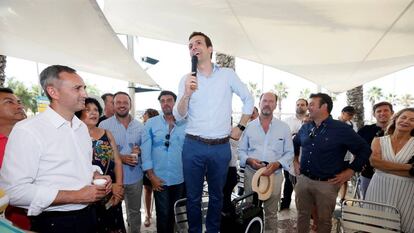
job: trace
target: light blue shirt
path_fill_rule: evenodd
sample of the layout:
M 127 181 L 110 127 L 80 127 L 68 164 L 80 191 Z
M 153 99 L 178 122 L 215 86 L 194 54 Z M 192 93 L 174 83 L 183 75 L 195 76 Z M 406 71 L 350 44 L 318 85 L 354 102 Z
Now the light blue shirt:
M 169 133 L 169 126 L 162 114 L 161 115 L 151 118 L 146 122 L 142 140 L 142 147 L 143 171 L 153 169 L 155 175 L 162 179 L 165 185 L 169 186 L 184 183 L 182 161 L 182 153 L 185 136 L 186 121 L 185 120 L 174 123 L 174 127 Z M 164 144 L 167 142 L 170 143 L 168 147 Z M 168 140 L 166 139 L 166 135 L 170 135 Z
M 286 171 L 288 170 L 293 160 L 294 154 L 294 150 L 291 133 L 289 126 L 285 123 L 275 118 L 273 118 L 267 133 L 265 133 L 260 123 L 259 117 L 248 124 L 240 140 L 239 147 L 240 166 L 245 166 L 247 158 L 254 158 L 261 161 L 274 162 L 278 161 Z M 282 172 L 279 168 L 275 173 Z
M 102 121 L 99 125 L 99 127 L 110 131 L 113 135 L 118 148 L 120 154 L 127 155 L 131 154 L 133 145 L 136 144 L 141 147 L 141 139 L 144 128 L 143 124 L 138 121 L 134 119 L 130 122 L 127 128 L 124 127 L 114 115 L 106 120 Z M 131 166 L 123 163 L 123 183 L 128 185 L 129 184 L 133 184 L 137 182 L 143 178 L 143 174 L 141 164 L 137 164 L 136 166 Z
M 213 70 L 211 75 L 207 77 L 198 72 L 197 74 L 198 88 L 191 96 L 189 102 L 188 111 L 186 116 L 182 116 L 178 113 L 177 104 L 174 107 L 174 117 L 178 120 L 188 117 L 188 125 L 185 133 L 200 136 L 206 138 L 221 138 L 229 136 L 231 129 L 232 99 L 234 93 L 239 96 L 243 103 L 242 114 L 250 114 L 253 112 L 254 100 L 247 87 L 239 78 L 233 70 L 228 68 L 221 68 L 214 64 Z M 180 100 L 184 94 L 185 88 L 186 75 L 180 80 L 179 89 L 178 100 Z

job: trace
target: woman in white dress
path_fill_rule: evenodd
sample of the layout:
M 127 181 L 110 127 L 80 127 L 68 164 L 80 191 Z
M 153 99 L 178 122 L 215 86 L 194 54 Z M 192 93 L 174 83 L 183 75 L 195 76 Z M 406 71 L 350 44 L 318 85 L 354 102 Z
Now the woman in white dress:
M 414 177 L 409 173 L 413 171 L 414 141 L 414 108 L 406 108 L 397 113 L 393 118 L 386 132 L 386 136 L 374 139 L 372 143 L 372 154 L 370 160 L 371 164 L 375 169 L 375 173 L 368 188 L 365 200 L 382 203 L 394 206 L 400 211 L 402 220 L 402 232 L 414 233 Z

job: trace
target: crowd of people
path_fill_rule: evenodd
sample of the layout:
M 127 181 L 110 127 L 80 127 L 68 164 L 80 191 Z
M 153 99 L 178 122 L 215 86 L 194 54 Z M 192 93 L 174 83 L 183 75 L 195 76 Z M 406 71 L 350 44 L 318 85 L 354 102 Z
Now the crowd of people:
M 49 66 L 40 73 L 40 84 L 51 103 L 44 112 L 27 119 L 20 101 L 9 88 L 0 88 L 0 188 L 5 190 L 11 200 L 5 216 L 20 228 L 37 232 L 141 232 L 141 198 L 144 189 L 145 217 L 144 224 L 147 228 L 152 222 L 152 195 L 154 196 L 157 232 L 175 232 L 174 205 L 178 199 L 186 198 L 188 232 L 201 233 L 204 225 L 207 232 L 220 232 L 222 216 L 234 211 L 231 201 L 231 194 L 237 182 L 237 168 L 244 167 L 244 193 L 259 192 L 259 199 L 263 201 L 265 220 L 264 232 L 278 232 L 278 211 L 289 210 L 294 189 L 297 212 L 297 232 L 304 233 L 312 230 L 324 233 L 332 230 L 332 217 L 341 185 L 345 188 L 351 177 L 360 172 L 362 199 L 396 206 L 401 211 L 403 232 L 414 232 L 414 138 L 414 108 L 406 108 L 393 115 L 393 106 L 386 101 L 373 105 L 373 114 L 377 123 L 357 129 L 352 119 L 357 110 L 351 106 L 344 107 L 338 120 L 332 119 L 333 100 L 325 93 L 311 94 L 309 98 L 296 100 L 296 114 L 282 121 L 273 116 L 279 97 L 271 92 L 262 93 L 259 100 L 259 108 L 254 107 L 254 100 L 247 87 L 232 69 L 220 67 L 211 62 L 213 47 L 210 38 L 200 31 L 190 34 L 188 46 L 190 55 L 197 58 L 197 71 L 184 75 L 179 84 L 177 94 L 167 90 L 161 91 L 158 97 L 160 112 L 150 108 L 143 114 L 143 124 L 131 115 L 131 97 L 123 91 L 103 95 L 104 109 L 96 99 L 87 96 L 83 79 L 70 67 L 59 65 Z M 243 104 L 240 121 L 232 125 L 232 94 L 238 95 Z M 202 197 L 205 193 L 205 180 L 208 188 L 208 209 L 204 222 L 201 210 Z M 257 176 L 269 179 L 268 190 L 264 193 L 257 189 Z M 122 204 L 125 200 L 126 224 L 123 217 Z M 346 189 L 339 197 L 345 199 Z

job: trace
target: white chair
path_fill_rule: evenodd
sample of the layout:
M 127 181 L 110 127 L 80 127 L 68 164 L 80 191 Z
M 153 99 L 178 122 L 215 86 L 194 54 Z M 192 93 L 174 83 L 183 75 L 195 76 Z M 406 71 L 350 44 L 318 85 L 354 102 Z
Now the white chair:
M 348 200 L 344 200 L 341 204 L 341 215 L 339 218 L 339 224 L 337 230 L 339 232 L 356 232 L 360 231 L 364 232 L 381 233 L 390 233 L 401 232 L 401 217 L 399 212 L 396 207 L 384 204 L 354 199 L 350 199 Z

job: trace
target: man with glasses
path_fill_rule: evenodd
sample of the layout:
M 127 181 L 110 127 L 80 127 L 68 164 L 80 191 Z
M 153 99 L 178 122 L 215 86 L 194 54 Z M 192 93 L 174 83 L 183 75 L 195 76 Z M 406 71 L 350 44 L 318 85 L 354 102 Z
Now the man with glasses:
M 305 233 L 309 232 L 310 219 L 312 207 L 316 205 L 318 216 L 318 232 L 331 232 L 332 224 L 332 214 L 335 207 L 337 194 L 341 185 L 352 177 L 354 173 L 362 170 L 362 166 L 367 162 L 371 152 L 369 145 L 350 127 L 346 124 L 337 120 L 332 119 L 330 114 L 333 107 L 333 102 L 329 95 L 322 93 L 311 94 L 308 109 L 312 121 L 303 125 L 293 140 L 295 148 L 295 157 L 294 161 L 295 171 L 298 171 L 297 178 L 297 183 L 295 187 L 296 197 L 296 203 L 298 215 L 298 233 Z M 348 150 L 356 157 L 352 163 L 343 161 Z M 298 160 L 300 147 L 302 151 L 300 165 Z
M 185 136 L 186 120 L 176 121 L 172 113 L 177 96 L 172 91 L 162 91 L 158 98 L 163 113 L 150 119 L 145 123 L 145 130 L 143 136 L 142 152 L 143 168 L 152 184 L 154 192 L 157 221 L 157 232 L 162 233 L 169 232 L 174 233 L 174 203 L 184 196 L 184 182 L 182 160 L 182 152 Z

